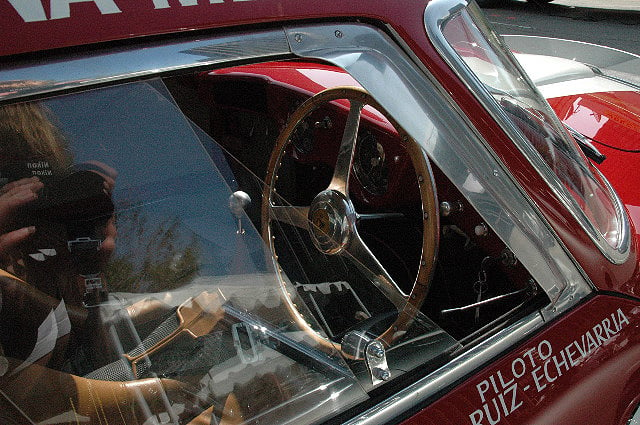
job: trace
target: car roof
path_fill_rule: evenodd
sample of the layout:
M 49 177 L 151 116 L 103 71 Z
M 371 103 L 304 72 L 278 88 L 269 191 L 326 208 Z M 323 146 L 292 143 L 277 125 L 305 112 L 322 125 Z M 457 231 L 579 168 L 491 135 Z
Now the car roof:
M 0 23 L 5 39 L 0 45 L 0 56 L 11 55 L 140 37 L 228 27 L 240 27 L 253 24 L 265 24 L 287 21 L 326 18 L 364 18 L 378 20 L 399 25 L 409 17 L 422 20 L 424 9 L 429 0 L 416 1 L 406 0 L 355 0 L 351 1 L 327 0 L 320 2 L 312 0 L 9 0 L 0 2 Z

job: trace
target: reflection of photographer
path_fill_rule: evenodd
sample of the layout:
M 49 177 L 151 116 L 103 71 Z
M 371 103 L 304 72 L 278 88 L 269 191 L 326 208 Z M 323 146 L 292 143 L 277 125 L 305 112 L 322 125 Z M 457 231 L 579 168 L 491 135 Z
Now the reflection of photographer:
M 104 260 L 113 251 L 115 231 L 112 219 L 113 212 L 112 193 L 116 171 L 103 164 L 95 163 L 82 164 L 81 170 L 75 166 L 66 142 L 47 110 L 36 103 L 8 105 L 0 109 L 0 267 L 57 299 L 65 299 L 66 304 L 95 303 L 103 297 L 99 273 Z
M 82 346 L 98 344 L 101 338 L 99 320 L 91 309 L 106 299 L 106 283 L 103 279 L 102 269 L 115 247 L 115 229 L 111 196 L 116 176 L 115 170 L 98 162 L 75 165 L 62 135 L 45 109 L 39 104 L 8 105 L 0 108 L 0 277 L 7 277 L 0 286 L 0 345 L 7 356 L 60 369 L 68 356 Z M 34 354 L 39 343 L 41 330 L 55 311 L 57 321 L 55 343 L 44 356 Z M 67 317 L 60 323 L 59 312 Z M 105 350 L 94 350 L 103 356 Z
M 61 178 L 55 178 L 44 184 L 36 199 L 22 207 L 20 220 L 22 228 L 36 227 L 33 235 L 20 244 L 27 280 L 39 282 L 48 278 L 50 283 L 52 270 L 58 274 L 66 272 L 58 268 L 67 269 L 75 278 L 77 288 L 82 291 L 82 301 L 85 306 L 93 306 L 106 300 L 106 290 L 101 276 L 105 253 L 102 246 L 108 236 L 108 229 L 112 226 L 113 206 L 107 178 L 102 170 L 83 170 L 71 173 Z M 58 296 L 63 294 L 49 292 L 53 296 Z M 75 294 L 73 299 L 77 300 L 79 294 Z
M 0 107 L 0 267 L 8 271 L 18 273 L 19 264 L 15 260 L 15 249 L 19 243 L 30 237 L 36 230 L 32 224 L 17 228 L 14 220 L 19 214 L 19 208 L 35 200 L 49 174 L 58 173 L 72 164 L 63 136 L 51 120 L 47 111 L 36 104 L 17 104 Z

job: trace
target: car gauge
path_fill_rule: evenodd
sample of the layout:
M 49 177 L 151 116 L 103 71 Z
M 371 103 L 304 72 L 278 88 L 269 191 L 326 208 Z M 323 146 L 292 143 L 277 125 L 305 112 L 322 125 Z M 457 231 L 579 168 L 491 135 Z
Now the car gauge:
M 377 140 L 374 134 L 366 130 L 359 135 L 355 154 L 354 167 L 354 171 L 356 176 L 364 188 L 373 195 L 382 195 L 388 190 L 388 166 L 384 147 Z

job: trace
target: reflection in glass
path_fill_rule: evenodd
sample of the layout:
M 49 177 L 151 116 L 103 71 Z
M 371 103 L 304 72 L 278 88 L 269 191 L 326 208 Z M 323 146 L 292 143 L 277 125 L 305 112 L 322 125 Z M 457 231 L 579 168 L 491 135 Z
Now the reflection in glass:
M 355 306 L 350 317 L 367 310 L 362 294 L 352 290 L 357 285 L 371 285 L 361 273 L 356 280 L 352 271 L 338 277 L 331 262 L 316 262 L 315 291 L 307 277 L 293 273 L 308 267 L 293 256 L 289 259 L 293 265 L 290 283 L 299 285 L 302 300 L 297 308 L 315 332 L 300 326 L 284 301 L 281 271 L 275 271 L 272 256 L 260 234 L 260 198 L 265 189 L 263 182 L 183 115 L 160 80 L 121 85 L 30 103 L 43 112 L 42 124 L 54 129 L 66 162 L 53 168 L 53 157 L 45 151 L 42 161 L 14 157 L 10 164 L 0 163 L 4 186 L 44 170 L 52 174 L 37 183 L 39 207 L 22 207 L 23 223 L 2 223 L 4 227 L 28 226 L 38 212 L 37 236 L 3 259 L 2 268 L 18 278 L 3 275 L 1 318 L 3 356 L 8 359 L 7 373 L 0 377 L 0 388 L 14 406 L 3 414 L 36 423 L 46 421 L 109 423 L 113 417 L 125 423 L 169 422 L 190 424 L 211 423 L 311 423 L 344 410 L 367 398 L 373 383 L 360 353 L 337 350 L 338 344 L 353 327 L 365 334 L 370 324 L 385 323 L 398 311 L 379 294 L 375 296 L 380 309 L 349 323 L 324 325 L 316 320 L 337 304 Z M 412 313 L 416 320 L 386 351 L 392 378 L 458 347 L 457 342 L 418 311 Z M 229 207 L 230 196 L 239 189 L 255 200 L 239 211 Z M 291 248 L 306 243 L 294 232 L 278 240 Z M 8 170 L 25 164 L 26 175 L 13 177 Z M 291 205 L 287 199 L 278 198 L 282 204 Z M 318 306 L 314 313 L 307 306 Z
M 579 207 L 612 248 L 617 248 L 620 244 L 621 223 L 615 207 L 608 193 L 607 186 L 600 175 L 587 160 L 544 99 L 538 92 L 513 56 L 495 32 L 486 25 L 485 21 L 472 6 L 455 13 L 445 24 L 442 30 L 447 41 L 481 82 L 506 114 L 511 123 L 531 144 L 538 152 L 554 174 L 559 178 Z

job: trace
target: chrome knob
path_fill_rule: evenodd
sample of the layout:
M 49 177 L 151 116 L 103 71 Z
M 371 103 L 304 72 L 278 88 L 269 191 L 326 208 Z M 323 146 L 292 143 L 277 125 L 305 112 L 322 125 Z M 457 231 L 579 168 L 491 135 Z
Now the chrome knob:
M 229 207 L 232 213 L 236 218 L 238 222 L 238 227 L 237 234 L 244 234 L 245 232 L 242 226 L 242 218 L 244 215 L 245 209 L 249 206 L 251 202 L 251 198 L 246 192 L 242 191 L 235 191 L 229 198 Z

